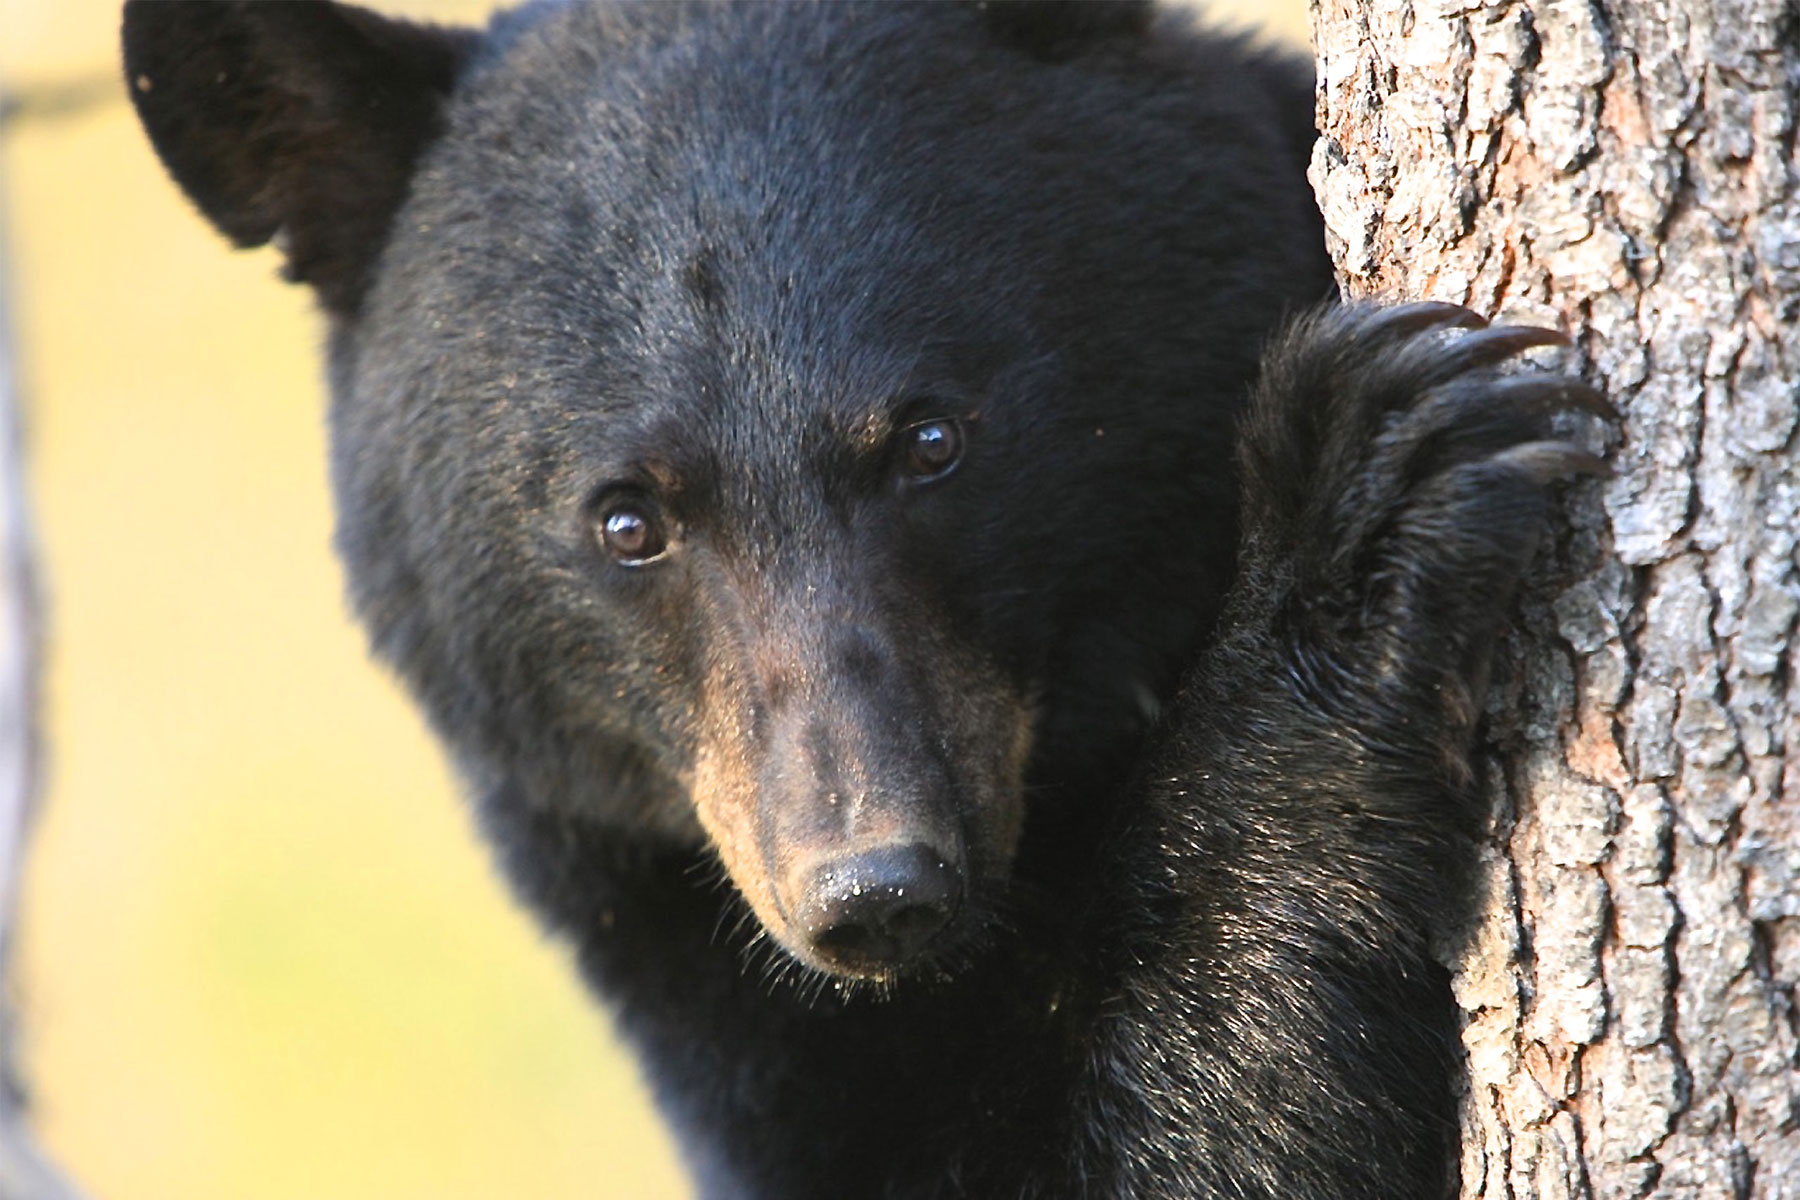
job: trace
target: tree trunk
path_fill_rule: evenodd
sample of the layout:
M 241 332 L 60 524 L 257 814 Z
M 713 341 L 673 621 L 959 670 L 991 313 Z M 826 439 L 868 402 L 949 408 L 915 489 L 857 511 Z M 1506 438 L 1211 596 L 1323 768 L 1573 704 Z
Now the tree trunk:
M 1796 195 L 1796 108 L 1800 106 L 1800 17 L 1782 0 L 1313 0 L 1322 133 L 1312 171 L 1346 293 L 1453 300 L 1507 319 L 1562 326 L 1624 415 L 1608 446 L 1614 478 L 1570 491 L 1570 526 L 1527 599 L 1509 687 L 1493 708 L 1496 827 L 1486 854 L 1483 909 L 1450 948 L 1467 1054 L 1463 1197 L 1800 1197 L 1800 1093 L 1794 1000 L 1800 969 L 1800 761 L 1800 674 L 1794 650 L 1800 487 L 1795 431 L 1800 355 L 1800 196 Z
M 37 766 L 35 726 L 37 669 L 35 603 L 29 567 L 29 547 L 5 291 L 8 264 L 5 249 L 5 222 L 0 218 L 0 981 L 5 981 L 13 939 L 24 841 L 36 792 Z M 9 988 L 0 997 L 0 1200 L 76 1200 L 75 1194 L 40 1154 L 25 1122 L 23 1093 L 16 1070 L 16 1043 Z M 0 91 L 0 115 L 6 112 L 5 94 Z

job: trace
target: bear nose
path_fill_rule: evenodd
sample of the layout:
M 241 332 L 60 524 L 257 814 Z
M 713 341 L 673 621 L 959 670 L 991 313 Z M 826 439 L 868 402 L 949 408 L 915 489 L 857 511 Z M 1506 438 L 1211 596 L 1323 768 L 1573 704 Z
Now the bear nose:
M 810 943 L 826 960 L 853 970 L 902 962 L 918 954 L 952 919 L 961 901 L 961 875 L 944 856 L 925 844 L 914 844 L 870 850 L 830 862 L 816 870 L 807 889 L 799 924 Z

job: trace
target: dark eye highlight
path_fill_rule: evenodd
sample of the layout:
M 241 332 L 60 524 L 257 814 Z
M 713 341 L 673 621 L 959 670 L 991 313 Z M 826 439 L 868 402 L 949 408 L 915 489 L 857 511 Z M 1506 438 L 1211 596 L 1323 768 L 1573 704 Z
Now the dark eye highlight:
M 641 566 L 655 561 L 667 553 L 668 539 L 664 524 L 654 505 L 645 498 L 636 496 L 621 496 L 599 507 L 595 525 L 595 535 L 601 546 L 612 559 L 624 566 Z
M 955 469 L 964 451 L 965 433 L 961 422 L 951 418 L 935 418 L 913 423 L 902 430 L 900 436 L 900 470 L 909 481 L 915 483 L 930 482 L 944 477 Z

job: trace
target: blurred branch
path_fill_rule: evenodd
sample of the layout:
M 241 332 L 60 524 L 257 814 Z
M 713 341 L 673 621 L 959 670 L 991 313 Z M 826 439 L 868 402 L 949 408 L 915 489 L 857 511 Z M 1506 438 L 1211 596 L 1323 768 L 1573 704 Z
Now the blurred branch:
M 54 118 L 78 115 L 103 105 L 124 100 L 124 93 L 120 80 L 111 72 L 90 74 L 69 79 L 0 90 L 0 130 L 17 120 L 28 118 Z
M 31 566 L 31 545 L 21 468 L 19 420 L 6 300 L 7 262 L 4 221 L 0 219 L 0 974 L 10 965 L 25 838 L 36 798 L 38 774 L 37 713 L 38 686 L 37 605 Z M 17 1073 L 15 1028 L 9 987 L 0 1011 L 0 1200 L 77 1200 L 77 1193 L 52 1167 L 37 1146 L 26 1124 L 24 1092 Z

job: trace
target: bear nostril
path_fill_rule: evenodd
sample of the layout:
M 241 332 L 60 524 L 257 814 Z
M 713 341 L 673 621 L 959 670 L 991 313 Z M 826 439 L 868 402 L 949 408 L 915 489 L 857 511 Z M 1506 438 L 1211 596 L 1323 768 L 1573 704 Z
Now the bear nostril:
M 947 924 L 952 913 L 948 907 L 934 904 L 915 904 L 898 909 L 889 915 L 886 924 L 889 935 L 899 944 L 904 954 L 910 954 L 922 947 Z
M 849 920 L 829 925 L 812 935 L 814 945 L 833 959 L 849 962 L 898 962 L 911 957 L 926 945 L 948 922 L 951 913 L 947 908 L 935 905 L 914 904 L 885 915 L 877 915 L 872 922 Z
M 878 849 L 829 863 L 815 872 L 804 907 L 802 925 L 809 942 L 829 961 L 852 969 L 898 963 L 918 955 L 953 918 L 961 898 L 961 876 L 942 856 L 923 844 Z
M 883 953 L 883 937 L 870 927 L 854 923 L 842 923 L 826 927 L 813 937 L 814 945 L 834 958 L 875 959 L 886 957 Z

